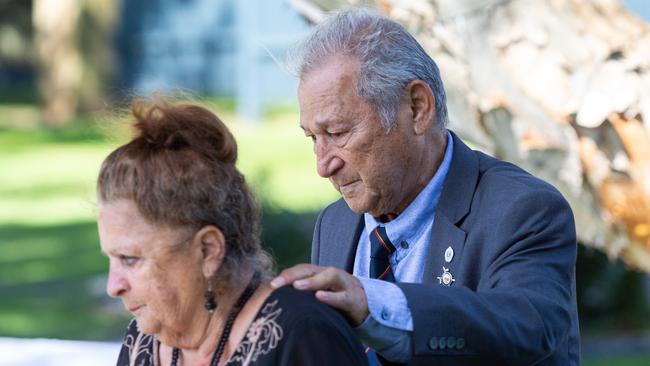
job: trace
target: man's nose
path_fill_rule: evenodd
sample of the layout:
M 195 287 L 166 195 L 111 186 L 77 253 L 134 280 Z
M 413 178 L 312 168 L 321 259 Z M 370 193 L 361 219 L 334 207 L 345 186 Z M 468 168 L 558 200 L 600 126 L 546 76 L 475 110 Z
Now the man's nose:
M 120 270 L 116 269 L 111 265 L 109 269 L 107 284 L 107 294 L 112 297 L 119 297 L 131 288 L 126 277 L 122 274 Z
M 320 176 L 324 178 L 328 178 L 333 175 L 344 165 L 344 161 L 336 154 L 336 149 L 323 139 L 317 137 L 314 147 L 314 151 L 316 155 L 316 159 L 317 171 Z

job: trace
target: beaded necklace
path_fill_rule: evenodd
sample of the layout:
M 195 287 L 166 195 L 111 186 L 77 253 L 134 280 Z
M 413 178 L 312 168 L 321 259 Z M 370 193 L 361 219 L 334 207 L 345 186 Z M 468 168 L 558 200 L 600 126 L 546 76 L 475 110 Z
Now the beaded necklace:
M 229 314 L 227 319 L 215 353 L 213 355 L 210 365 L 213 366 L 217 366 L 218 363 L 223 353 L 230 334 L 232 330 L 232 327 L 236 318 L 246 303 L 248 301 L 259 285 L 260 273 L 258 270 L 249 283 L 244 291 L 240 296 Z M 172 351 L 172 357 L 171 366 L 177 366 L 177 362 L 179 358 L 180 352 L 178 348 L 174 347 Z

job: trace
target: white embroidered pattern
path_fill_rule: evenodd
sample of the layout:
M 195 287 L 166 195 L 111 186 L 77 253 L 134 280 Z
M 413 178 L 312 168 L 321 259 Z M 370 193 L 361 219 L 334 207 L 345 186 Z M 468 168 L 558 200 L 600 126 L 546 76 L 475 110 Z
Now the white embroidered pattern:
M 261 312 L 260 317 L 255 320 L 249 328 L 243 341 L 239 344 L 235 353 L 230 362 L 240 362 L 244 366 L 256 361 L 260 355 L 266 354 L 276 347 L 283 336 L 283 329 L 275 320 L 282 312 L 282 308 L 274 309 L 278 303 L 278 299 L 265 305 Z
M 154 340 L 153 336 L 142 333 L 138 331 L 136 337 L 132 334 L 127 334 L 124 340 L 123 345 L 129 350 L 129 366 L 143 366 L 154 365 L 151 350 Z M 130 329 L 134 324 L 135 320 L 132 320 L 127 329 Z

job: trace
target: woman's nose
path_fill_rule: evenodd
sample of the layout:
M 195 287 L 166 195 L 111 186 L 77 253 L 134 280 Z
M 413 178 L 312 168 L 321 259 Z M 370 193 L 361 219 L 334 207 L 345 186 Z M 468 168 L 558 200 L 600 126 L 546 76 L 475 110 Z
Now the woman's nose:
M 131 288 L 128 281 L 121 271 L 110 266 L 109 271 L 107 283 L 107 294 L 112 297 L 117 297 L 121 296 Z

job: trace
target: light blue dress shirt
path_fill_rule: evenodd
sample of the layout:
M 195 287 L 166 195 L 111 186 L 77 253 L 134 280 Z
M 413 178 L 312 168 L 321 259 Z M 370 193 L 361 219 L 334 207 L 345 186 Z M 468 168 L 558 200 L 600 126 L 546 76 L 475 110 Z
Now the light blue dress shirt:
M 361 325 L 355 329 L 358 336 L 386 359 L 396 362 L 406 362 L 410 359 L 412 344 L 413 318 L 406 299 L 400 288 L 393 283 L 369 278 L 370 246 L 369 234 L 379 225 L 384 226 L 390 240 L 397 249 L 389 258 L 396 282 L 422 283 L 424 274 L 425 262 L 430 244 L 433 223 L 442 188 L 452 159 L 453 141 L 451 134 L 447 131 L 447 146 L 440 166 L 430 181 L 409 206 L 395 219 L 387 223 L 381 223 L 369 214 L 364 213 L 365 227 L 360 237 L 355 257 L 353 274 L 361 280 L 368 301 L 369 315 Z

